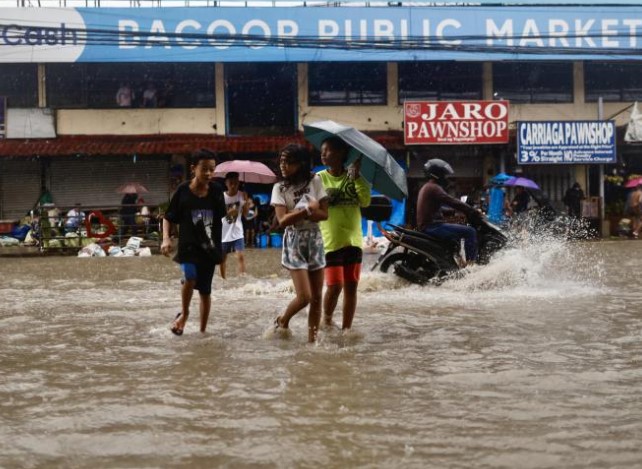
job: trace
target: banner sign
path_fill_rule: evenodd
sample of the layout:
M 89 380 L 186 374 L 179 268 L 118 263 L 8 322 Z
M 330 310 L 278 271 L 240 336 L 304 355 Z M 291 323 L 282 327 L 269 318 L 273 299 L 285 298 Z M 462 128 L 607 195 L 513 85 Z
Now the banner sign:
M 440 101 L 436 102 L 416 101 L 404 101 L 404 140 L 406 145 L 451 144 L 490 144 L 507 143 L 509 138 L 508 123 L 509 101 Z
M 0 96 L 0 139 L 6 138 L 6 130 L 7 102 L 7 98 L 4 96 Z
M 616 131 L 614 121 L 540 121 L 536 122 L 517 122 L 517 156 L 519 164 L 603 164 L 616 162 Z
M 489 7 L 457 4 L 419 7 L 231 7 L 111 8 L 3 8 L 0 24 L 0 62 L 10 63 L 91 62 L 293 62 L 320 61 L 396 61 L 448 60 L 491 61 L 512 59 L 527 60 L 640 60 L 639 38 L 642 33 L 642 5 L 626 7 L 616 6 L 497 6 Z

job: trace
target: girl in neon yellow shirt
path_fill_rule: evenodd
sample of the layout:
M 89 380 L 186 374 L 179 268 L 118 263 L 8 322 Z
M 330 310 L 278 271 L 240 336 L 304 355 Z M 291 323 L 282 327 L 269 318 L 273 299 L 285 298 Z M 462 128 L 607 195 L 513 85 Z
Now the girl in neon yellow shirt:
M 323 142 L 321 149 L 321 160 L 328 168 L 318 174 L 328 195 L 328 219 L 320 222 L 326 256 L 325 278 L 326 290 L 323 300 L 323 325 L 332 326 L 332 317 L 340 295 L 343 290 L 343 313 L 342 330 L 351 329 L 357 303 L 357 289 L 361 271 L 363 238 L 362 233 L 360 208 L 369 206 L 371 198 L 371 187 L 359 173 L 359 162 L 354 163 L 348 172 L 344 167 L 350 147 L 338 137 L 331 137 Z

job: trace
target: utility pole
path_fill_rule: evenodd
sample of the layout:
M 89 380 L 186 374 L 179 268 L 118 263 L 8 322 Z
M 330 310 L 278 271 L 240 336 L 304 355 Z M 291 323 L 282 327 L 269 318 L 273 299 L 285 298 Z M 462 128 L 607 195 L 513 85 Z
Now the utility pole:
M 604 164 L 599 164 L 599 182 L 598 182 L 600 202 L 600 232 L 604 238 L 605 212 L 605 198 L 604 175 Z M 604 107 L 603 98 L 600 96 L 598 99 L 598 120 L 604 120 Z

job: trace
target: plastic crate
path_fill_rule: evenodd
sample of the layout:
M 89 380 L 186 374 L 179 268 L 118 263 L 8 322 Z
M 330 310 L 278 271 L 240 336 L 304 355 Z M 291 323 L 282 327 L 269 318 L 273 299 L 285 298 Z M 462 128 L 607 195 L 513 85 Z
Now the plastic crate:
M 18 221 L 16 220 L 0 220 L 0 234 L 11 234 Z

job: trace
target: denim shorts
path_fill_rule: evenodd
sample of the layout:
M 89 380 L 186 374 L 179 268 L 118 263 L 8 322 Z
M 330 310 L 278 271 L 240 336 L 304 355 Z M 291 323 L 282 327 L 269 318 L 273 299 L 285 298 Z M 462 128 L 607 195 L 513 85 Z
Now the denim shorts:
M 194 264 L 196 263 L 181 263 L 180 265 L 183 275 L 182 282 L 190 280 L 195 280 L 196 282 L 195 288 L 200 294 L 205 295 L 211 294 L 212 286 L 212 282 L 214 274 L 215 266 L 214 264 L 204 263 Z
M 290 226 L 286 228 L 283 239 L 282 258 L 282 264 L 286 269 L 293 270 L 306 270 L 313 271 L 321 269 L 325 267 L 325 256 L 322 236 L 319 228 L 303 229 L 299 230 Z
M 227 254 L 234 252 L 241 251 L 245 250 L 244 249 L 244 240 L 245 239 L 241 238 L 236 240 L 228 242 L 222 242 L 222 248 L 224 253 Z

